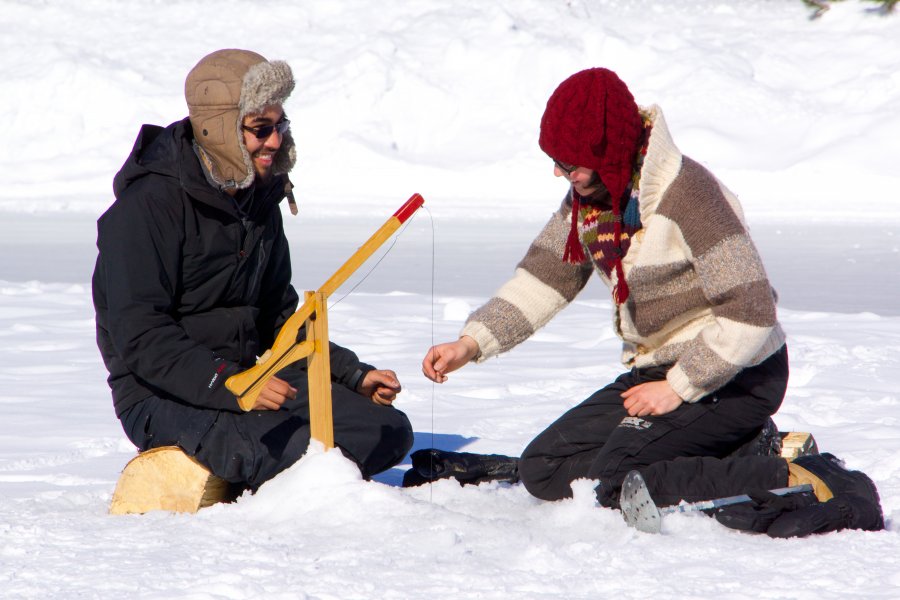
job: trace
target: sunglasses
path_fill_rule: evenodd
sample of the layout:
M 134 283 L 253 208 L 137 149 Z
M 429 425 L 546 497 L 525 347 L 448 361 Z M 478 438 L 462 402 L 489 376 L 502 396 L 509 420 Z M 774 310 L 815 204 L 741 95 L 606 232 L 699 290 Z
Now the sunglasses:
M 282 136 L 288 129 L 291 121 L 285 117 L 274 124 L 256 127 L 250 127 L 242 125 L 242 129 L 251 133 L 259 140 L 264 140 L 269 138 L 275 130 Z
M 556 167 L 567 175 L 571 175 L 573 171 L 579 168 L 575 165 L 572 165 L 565 163 L 559 161 L 554 159 L 554 163 Z

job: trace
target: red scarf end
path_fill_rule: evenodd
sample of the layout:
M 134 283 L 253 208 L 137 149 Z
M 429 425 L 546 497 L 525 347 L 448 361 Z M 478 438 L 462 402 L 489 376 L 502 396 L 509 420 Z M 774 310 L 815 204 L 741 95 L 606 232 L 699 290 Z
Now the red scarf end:
M 621 262 L 621 260 L 617 260 L 615 267 L 617 282 L 613 289 L 613 297 L 616 304 L 624 304 L 630 294 L 630 291 L 626 282 Z
M 568 237 L 562 261 L 574 264 L 582 264 L 586 259 L 583 249 L 576 231 L 572 229 Z

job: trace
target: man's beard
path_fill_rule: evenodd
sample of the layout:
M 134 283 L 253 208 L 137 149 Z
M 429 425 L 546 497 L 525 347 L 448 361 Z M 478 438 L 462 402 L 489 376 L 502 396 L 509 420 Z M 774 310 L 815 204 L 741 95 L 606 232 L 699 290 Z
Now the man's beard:
M 272 164 L 263 173 L 256 165 L 256 158 L 258 157 L 258 153 L 254 153 L 251 157 L 251 163 L 253 164 L 256 177 L 257 181 L 261 183 L 266 184 L 272 180 L 274 172 L 274 159 Z

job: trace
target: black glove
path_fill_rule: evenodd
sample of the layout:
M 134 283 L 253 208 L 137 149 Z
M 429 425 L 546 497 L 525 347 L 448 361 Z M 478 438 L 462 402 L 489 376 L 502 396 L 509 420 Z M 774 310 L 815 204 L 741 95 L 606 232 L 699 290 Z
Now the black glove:
M 766 490 L 757 489 L 748 492 L 751 501 L 719 508 L 714 514 L 717 521 L 729 528 L 760 533 L 766 533 L 774 522 L 784 514 L 806 508 L 818 502 L 813 492 L 803 492 L 780 496 Z
M 850 518 L 850 509 L 847 503 L 842 499 L 834 498 L 824 503 L 819 503 L 777 518 L 767 530 L 769 536 L 777 538 L 804 537 L 813 533 L 823 533 L 845 529 Z
M 463 484 L 476 484 L 488 481 L 502 481 L 512 483 L 518 482 L 518 458 L 493 454 L 488 455 L 445 451 L 436 449 L 422 449 L 411 454 L 412 467 L 403 477 L 403 487 L 410 487 L 436 480 L 453 477 Z
M 805 508 L 782 515 L 770 526 L 767 532 L 769 536 L 778 538 L 803 537 L 813 533 L 817 534 L 848 529 L 859 529 L 867 531 L 878 531 L 884 528 L 883 514 L 877 497 L 865 497 L 853 494 L 845 494 L 831 499 L 826 502 L 814 504 Z

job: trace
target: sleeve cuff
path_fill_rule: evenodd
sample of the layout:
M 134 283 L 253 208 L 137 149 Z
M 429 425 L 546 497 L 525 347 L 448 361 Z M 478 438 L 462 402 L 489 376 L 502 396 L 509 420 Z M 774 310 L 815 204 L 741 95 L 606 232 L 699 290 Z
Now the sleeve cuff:
M 667 373 L 666 380 L 672 388 L 682 399 L 686 403 L 694 403 L 708 394 L 708 392 L 691 384 L 687 376 L 677 363 Z
M 358 391 L 358 387 L 367 373 L 375 369 L 369 365 L 365 365 L 356 369 L 347 381 L 347 387 L 353 391 Z

